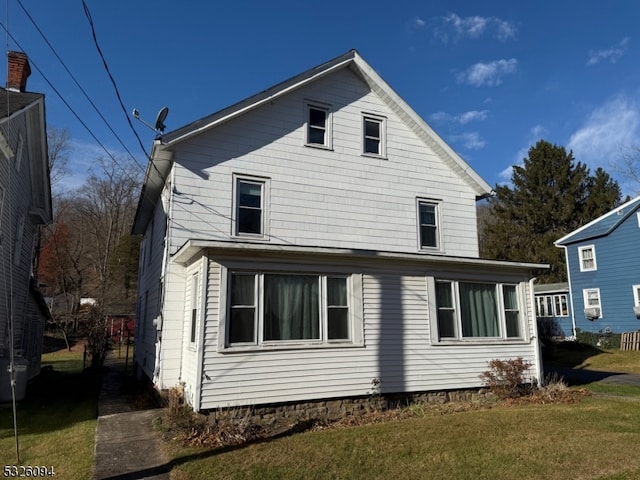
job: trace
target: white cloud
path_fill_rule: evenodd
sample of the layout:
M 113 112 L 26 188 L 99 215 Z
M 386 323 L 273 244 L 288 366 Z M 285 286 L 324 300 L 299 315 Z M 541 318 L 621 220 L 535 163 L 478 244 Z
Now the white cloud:
M 518 63 L 516 59 L 512 58 L 510 59 L 502 59 L 486 63 L 477 63 L 458 75 L 458 82 L 478 87 L 483 86 L 496 86 L 502 84 L 502 76 L 515 73 Z
M 621 148 L 640 144 L 640 107 L 636 100 L 624 95 L 617 95 L 592 112 L 586 120 L 583 126 L 571 135 L 567 148 L 573 150 L 575 158 L 591 167 L 604 166 L 608 165 L 619 157 Z
M 614 64 L 626 53 L 630 39 L 626 36 L 624 39 L 614 46 L 607 49 L 591 50 L 589 53 L 589 57 L 586 66 L 593 66 L 599 63 L 607 61 Z
M 476 39 L 486 33 L 492 35 L 503 42 L 516 36 L 517 30 L 515 24 L 493 17 L 472 16 L 468 17 L 461 17 L 455 13 L 451 13 L 442 18 L 442 27 L 434 29 L 434 34 L 442 41 L 447 44 L 449 40 L 454 41 L 464 38 Z
M 486 145 L 486 141 L 480 137 L 480 135 L 476 132 L 468 132 L 463 134 L 453 135 L 450 138 L 450 140 L 455 143 L 461 143 L 465 148 L 473 150 L 477 150 L 482 149 Z
M 430 115 L 429 117 L 432 121 L 442 123 L 448 122 L 452 122 L 459 123 L 463 125 L 469 123 L 473 121 L 484 121 L 488 116 L 488 110 L 483 110 L 479 111 L 475 110 L 476 111 L 468 111 L 458 115 L 453 115 L 446 112 L 437 112 Z
M 487 118 L 488 114 L 488 110 L 484 110 L 480 111 L 471 111 L 465 112 L 458 116 L 458 121 L 462 124 L 466 124 L 473 121 L 483 121 Z
M 414 17 L 411 22 L 411 26 L 415 29 L 419 29 L 423 28 L 426 24 L 426 22 L 422 19 L 418 17 Z

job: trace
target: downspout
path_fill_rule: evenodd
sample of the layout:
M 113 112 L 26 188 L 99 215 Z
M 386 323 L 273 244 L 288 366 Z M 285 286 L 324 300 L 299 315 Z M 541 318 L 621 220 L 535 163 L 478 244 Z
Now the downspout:
M 567 246 L 563 246 L 565 254 L 565 259 L 567 275 L 567 279 L 569 287 L 569 296 L 571 307 L 572 332 L 574 339 L 577 339 L 577 330 L 575 318 L 575 311 L 573 297 L 573 292 L 571 279 L 571 275 L 569 265 L 568 250 Z
M 533 320 L 532 325 L 534 334 L 531 340 L 536 342 L 534 353 L 536 375 L 539 386 L 543 386 L 544 378 L 544 371 L 542 363 L 541 343 L 539 338 L 537 326 L 537 319 L 535 314 L 536 310 L 536 303 L 534 291 L 534 283 L 538 277 L 534 277 L 529 280 L 529 284 L 530 306 Z

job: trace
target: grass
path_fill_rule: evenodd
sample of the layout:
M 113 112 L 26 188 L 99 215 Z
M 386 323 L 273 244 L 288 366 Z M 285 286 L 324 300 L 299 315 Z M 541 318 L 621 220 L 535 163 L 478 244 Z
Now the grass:
M 28 386 L 26 399 L 18 406 L 17 418 L 20 458 L 22 465 L 53 467 L 57 478 L 84 480 L 92 476 L 94 453 L 94 441 L 97 413 L 97 401 L 100 381 L 98 376 L 82 373 L 82 349 L 78 346 L 70 351 L 62 350 L 42 356 L 43 373 Z M 12 408 L 0 408 L 0 461 L 3 465 L 17 465 L 17 460 L 13 424 Z
M 586 386 L 596 395 L 584 398 L 577 404 L 503 405 L 444 414 L 438 409 L 416 409 L 417 417 L 381 423 L 347 428 L 332 428 L 263 441 L 243 446 L 213 449 L 186 447 L 175 442 L 166 444 L 173 462 L 172 479 L 357 479 L 481 479 L 502 480 L 521 479 L 628 480 L 640 478 L 640 387 L 595 382 Z M 555 365 L 640 374 L 640 352 L 605 351 L 591 347 L 555 352 Z

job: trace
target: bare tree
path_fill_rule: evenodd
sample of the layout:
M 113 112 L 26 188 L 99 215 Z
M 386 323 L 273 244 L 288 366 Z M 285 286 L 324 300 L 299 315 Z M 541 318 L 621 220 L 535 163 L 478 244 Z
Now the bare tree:
M 48 163 L 50 175 L 50 181 L 52 189 L 58 185 L 60 181 L 70 173 L 68 166 L 69 158 L 68 156 L 71 150 L 70 135 L 67 128 L 48 127 L 47 133 L 48 151 Z
M 631 147 L 621 148 L 620 157 L 619 162 L 614 162 L 613 169 L 633 185 L 634 193 L 640 193 L 640 146 Z

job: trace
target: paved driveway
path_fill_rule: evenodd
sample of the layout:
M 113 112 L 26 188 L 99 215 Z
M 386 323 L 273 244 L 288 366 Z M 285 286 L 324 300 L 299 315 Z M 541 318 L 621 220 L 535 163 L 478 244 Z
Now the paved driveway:
M 640 374 L 634 374 L 615 372 L 606 372 L 591 370 L 560 367 L 545 367 L 545 376 L 556 373 L 566 381 L 570 385 L 580 385 L 597 382 L 613 384 L 634 385 L 640 386 Z

